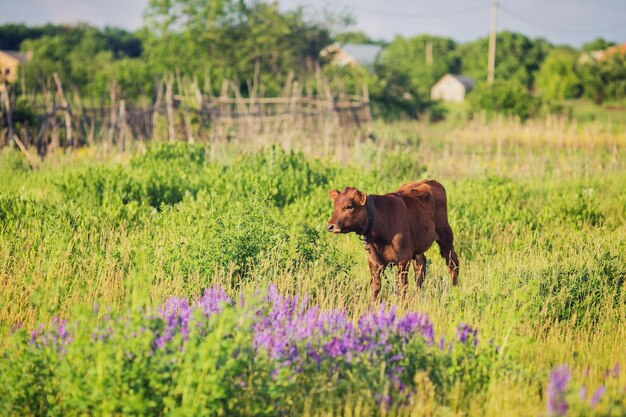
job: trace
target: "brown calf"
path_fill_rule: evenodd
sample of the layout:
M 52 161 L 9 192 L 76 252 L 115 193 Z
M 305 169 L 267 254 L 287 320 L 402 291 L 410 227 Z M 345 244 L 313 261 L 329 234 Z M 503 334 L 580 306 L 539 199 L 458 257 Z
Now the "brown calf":
M 347 233 L 354 232 L 362 236 L 368 253 L 368 262 L 371 274 L 372 302 L 377 300 L 381 286 L 380 276 L 383 270 L 392 263 L 398 266 L 399 289 L 404 300 L 408 285 L 408 269 L 413 262 L 418 288 L 422 285 L 425 276 L 426 258 L 424 254 L 436 240 L 439 246 L 441 255 L 445 258 L 454 285 L 458 284 L 459 262 L 453 244 L 453 234 L 447 219 L 447 201 L 444 187 L 434 179 L 403 184 L 396 192 L 383 195 L 367 195 L 353 187 L 347 187 L 343 191 L 331 190 L 328 194 L 334 203 L 334 212 L 327 226 L 328 231 L 334 233 Z

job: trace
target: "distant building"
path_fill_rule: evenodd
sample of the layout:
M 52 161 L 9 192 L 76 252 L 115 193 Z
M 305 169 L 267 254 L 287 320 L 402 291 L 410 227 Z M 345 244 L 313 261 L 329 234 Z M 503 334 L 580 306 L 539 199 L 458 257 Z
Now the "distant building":
M 604 50 L 599 50 L 581 53 L 581 54 L 578 60 L 579 64 L 585 64 L 594 61 L 602 61 L 607 58 L 614 55 L 626 55 L 626 42 L 621 44 L 612 46 Z
M 361 44 L 349 43 L 342 45 L 334 43 L 325 48 L 320 52 L 320 56 L 325 57 L 330 57 L 332 64 L 340 66 L 353 65 L 360 65 L 366 68 L 371 72 L 373 72 L 375 63 L 382 49 L 381 45 L 367 44 Z
M 440 100 L 448 102 L 463 102 L 466 94 L 473 89 L 475 82 L 473 78 L 467 76 L 450 74 L 445 74 L 431 89 L 431 98 L 434 100 Z
M 10 83 L 14 83 L 17 79 L 18 73 L 18 68 L 20 64 L 29 61 L 32 57 L 32 52 L 25 53 L 14 51 L 0 50 L 0 72 L 4 76 L 1 78 L 6 78 Z

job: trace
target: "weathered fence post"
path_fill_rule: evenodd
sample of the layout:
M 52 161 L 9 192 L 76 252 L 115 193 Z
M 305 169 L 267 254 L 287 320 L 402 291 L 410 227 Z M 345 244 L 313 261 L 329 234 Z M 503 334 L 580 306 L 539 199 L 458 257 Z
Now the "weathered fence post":
M 4 109 L 4 111 L 8 126 L 7 144 L 11 143 L 13 136 L 13 113 L 11 104 L 10 99 L 10 85 L 1 78 L 0 79 L 0 96 Z
M 365 117 L 366 131 L 367 137 L 372 137 L 373 131 L 372 123 L 372 119 L 370 105 L 369 92 L 367 83 L 363 83 L 363 102 Z
M 53 77 L 57 90 L 57 94 L 60 100 L 63 109 L 65 114 L 66 139 L 68 147 L 73 147 L 73 136 L 71 118 L 71 114 L 68 102 L 65 95 L 62 85 L 61 80 L 58 73 L 54 72 Z
M 257 65 L 253 79 L 247 81 L 249 95 L 245 96 L 238 81 L 224 79 L 218 96 L 214 95 L 208 78 L 202 93 L 197 79 L 178 74 L 165 76 L 157 85 L 155 103 L 147 107 L 127 107 L 117 84 L 111 83 L 109 93 L 111 97 L 101 96 L 99 106 L 91 96 L 91 108 L 86 108 L 77 89 L 73 85 L 68 95 L 58 73 L 41 80 L 40 89 L 29 98 L 36 109 L 46 106 L 38 117 L 40 127 L 38 133 L 32 132 L 28 125 L 19 128 L 24 147 L 35 145 L 41 156 L 60 147 L 102 144 L 105 150 L 128 150 L 134 140 L 142 141 L 144 136 L 156 138 L 167 136 L 169 142 L 186 139 L 190 143 L 200 140 L 210 141 L 240 139 L 247 142 L 241 145 L 264 145 L 268 139 L 286 146 L 301 146 L 306 150 L 319 148 L 323 143 L 324 153 L 333 152 L 332 145 L 339 155 L 355 140 L 356 127 L 361 138 L 371 133 L 368 86 L 364 85 L 362 94 L 349 95 L 333 91 L 317 67 L 317 84 L 298 80 L 290 72 L 280 96 L 265 97 L 263 86 L 259 83 L 260 73 Z M 5 129 L 0 140 L 0 146 L 14 143 L 17 132 L 13 120 L 15 94 L 8 85 L 0 84 L 0 109 L 8 123 L 8 141 Z M 177 136 L 177 122 L 184 131 Z M 159 121 L 161 109 L 164 117 Z M 164 132 L 165 126 L 166 122 L 168 133 Z
M 151 135 L 152 139 L 157 139 L 158 125 L 159 112 L 161 107 L 161 103 L 163 94 L 163 87 L 164 81 L 161 79 L 158 86 L 156 98 L 153 109 L 152 118 L 152 130 Z
M 125 142 L 131 138 L 127 138 L 128 134 L 128 128 L 126 116 L 126 111 L 125 100 L 121 98 L 119 105 L 119 116 L 120 132 L 118 142 L 118 150 L 120 153 L 124 151 L 125 147 Z
M 117 113 L 118 115 L 116 100 L 117 102 L 117 88 L 115 82 L 111 86 L 111 96 L 110 119 L 110 125 L 108 135 L 107 148 L 112 149 L 113 145 L 115 131 L 117 128 Z
M 10 97 L 10 85 L 4 80 L 2 75 L 0 73 L 0 101 L 4 107 L 8 126 L 8 137 L 7 139 L 8 143 L 15 142 L 15 143 L 33 168 L 37 166 L 37 162 L 30 154 L 22 142 L 14 132 L 13 119 L 13 112 Z
M 167 111 L 168 125 L 169 141 L 174 142 L 176 138 L 175 135 L 175 119 L 174 115 L 173 94 L 173 76 L 170 76 L 166 81 L 166 99 Z

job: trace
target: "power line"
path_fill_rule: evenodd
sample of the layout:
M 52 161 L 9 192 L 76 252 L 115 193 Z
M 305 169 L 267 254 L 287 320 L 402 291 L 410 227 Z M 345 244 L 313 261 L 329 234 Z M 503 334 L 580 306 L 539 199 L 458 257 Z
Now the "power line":
M 535 21 L 524 16 L 516 12 L 501 4 L 499 6 L 506 14 L 526 23 L 528 23 L 540 28 L 543 29 L 555 32 L 572 33 L 595 33 L 608 30 L 613 28 L 622 27 L 626 25 L 626 21 L 623 21 L 603 27 L 592 29 L 577 29 L 556 27 L 548 25 Z
M 344 1 L 337 1 L 337 2 L 354 9 L 363 12 L 387 17 L 402 18 L 419 19 L 442 18 L 451 16 L 460 15 L 480 10 L 483 10 L 489 7 L 489 3 L 484 3 L 468 8 L 445 12 L 440 12 L 425 14 L 410 12 L 375 9 L 351 4 Z

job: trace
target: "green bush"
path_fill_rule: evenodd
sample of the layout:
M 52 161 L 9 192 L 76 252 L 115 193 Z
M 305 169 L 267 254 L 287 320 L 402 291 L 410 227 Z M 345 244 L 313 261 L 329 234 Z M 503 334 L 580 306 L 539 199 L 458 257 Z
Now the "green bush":
M 540 107 L 540 103 L 519 81 L 509 80 L 505 81 L 501 80 L 496 80 L 492 85 L 482 84 L 477 85 L 474 91 L 471 92 L 468 97 L 470 103 L 470 107 L 473 112 L 485 111 L 489 114 L 501 114 L 518 117 L 522 120 L 526 120 L 536 114 Z
M 564 322 L 569 322 L 579 327 L 590 328 L 601 325 L 603 308 L 619 308 L 626 295 L 623 290 L 626 279 L 626 270 L 620 260 L 620 256 L 614 251 L 606 249 L 602 252 L 594 253 L 588 263 L 575 265 L 562 263 L 548 266 L 539 272 L 534 279 L 537 296 L 542 301 L 533 304 L 531 314 L 535 314 L 543 318 L 547 323 Z
M 138 309 L 119 315 L 85 312 L 73 323 L 57 319 L 48 326 L 40 326 L 29 332 L 21 328 L 9 336 L 0 357 L 0 415 L 54 415 L 75 416 L 99 414 L 132 415 L 216 415 L 265 416 L 302 414 L 309 407 L 330 412 L 351 401 L 358 401 L 376 415 L 389 410 L 408 410 L 419 405 L 420 389 L 427 389 L 428 407 L 468 409 L 470 394 L 485 393 L 494 376 L 507 372 L 502 365 L 509 362 L 491 343 L 479 342 L 478 332 L 465 324 L 459 324 L 455 338 L 435 340 L 432 324 L 427 316 L 415 313 L 397 314 L 394 309 L 376 309 L 364 314 L 354 323 L 341 311 L 323 311 L 298 299 L 279 295 L 273 287 L 261 297 L 241 297 L 235 302 L 215 286 L 193 302 L 173 296 L 156 309 Z

